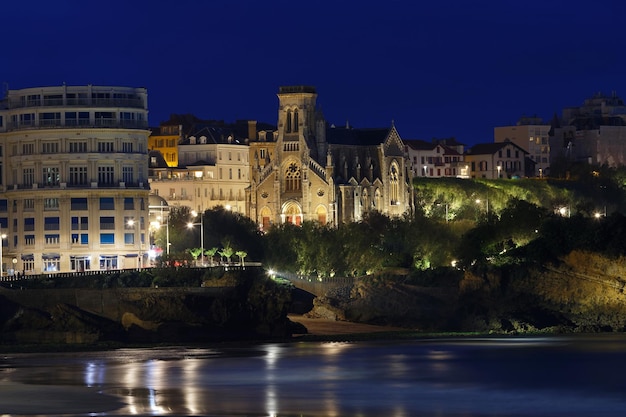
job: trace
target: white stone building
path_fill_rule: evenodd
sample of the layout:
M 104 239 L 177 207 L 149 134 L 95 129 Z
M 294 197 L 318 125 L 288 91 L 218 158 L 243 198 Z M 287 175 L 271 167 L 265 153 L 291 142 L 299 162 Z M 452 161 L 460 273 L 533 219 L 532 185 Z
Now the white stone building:
M 148 204 L 148 152 L 147 91 L 143 88 L 96 86 L 63 86 L 8 90 L 0 106 L 0 230 L 7 237 L 2 240 L 2 265 L 4 273 L 45 273 L 142 267 L 146 259 Z

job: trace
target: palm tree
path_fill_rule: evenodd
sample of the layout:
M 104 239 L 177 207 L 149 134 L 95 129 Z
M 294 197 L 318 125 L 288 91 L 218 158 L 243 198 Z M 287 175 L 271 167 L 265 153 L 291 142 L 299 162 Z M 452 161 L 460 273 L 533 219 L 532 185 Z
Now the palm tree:
M 236 254 L 239 258 L 241 262 L 241 266 L 243 267 L 244 265 L 246 255 L 247 257 L 247 252 L 242 250 L 238 250 L 240 251 L 235 252 L 235 256 Z
M 197 263 L 197 259 L 200 254 L 201 254 L 202 250 L 201 248 L 190 248 L 188 251 L 192 256 L 195 262 Z
M 205 250 L 205 255 L 209 258 L 210 262 L 210 266 L 214 266 L 214 257 L 217 252 L 218 254 L 218 247 L 213 247 L 213 248 Z

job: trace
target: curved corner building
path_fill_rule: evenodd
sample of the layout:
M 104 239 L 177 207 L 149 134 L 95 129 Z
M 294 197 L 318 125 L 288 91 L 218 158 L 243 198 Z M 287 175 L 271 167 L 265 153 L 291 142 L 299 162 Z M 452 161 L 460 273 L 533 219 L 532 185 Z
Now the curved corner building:
M 143 88 L 92 86 L 64 86 L 8 90 L 0 104 L 0 219 L 2 274 L 31 274 L 143 267 L 147 258 L 148 166 L 147 144 L 149 133 L 148 126 L 147 91 Z

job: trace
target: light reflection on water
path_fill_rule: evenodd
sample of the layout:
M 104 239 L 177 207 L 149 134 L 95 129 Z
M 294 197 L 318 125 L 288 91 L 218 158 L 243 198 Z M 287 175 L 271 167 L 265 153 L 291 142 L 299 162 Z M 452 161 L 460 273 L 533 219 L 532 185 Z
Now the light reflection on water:
M 23 354 L 0 356 L 0 415 L 86 415 L 90 413 L 105 416 L 135 415 L 142 416 L 293 416 L 367 417 L 380 416 L 403 417 L 552 416 L 622 416 L 626 407 L 626 395 L 623 390 L 623 376 L 626 371 L 626 337 L 613 335 L 586 337 L 425 339 L 394 343 L 312 343 L 268 344 L 248 347 L 215 349 L 189 348 L 130 349 L 74 354 Z

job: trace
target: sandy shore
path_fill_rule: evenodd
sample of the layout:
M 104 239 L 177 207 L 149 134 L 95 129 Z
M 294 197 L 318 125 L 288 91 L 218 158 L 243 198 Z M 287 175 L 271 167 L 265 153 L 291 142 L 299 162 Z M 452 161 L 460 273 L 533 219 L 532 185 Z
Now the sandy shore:
M 387 326 L 381 326 L 358 323 L 317 318 L 310 318 L 299 315 L 289 315 L 290 320 L 301 324 L 306 327 L 308 331 L 307 335 L 322 336 L 345 335 L 356 334 L 379 333 L 388 332 L 401 332 L 411 331 L 411 329 Z

